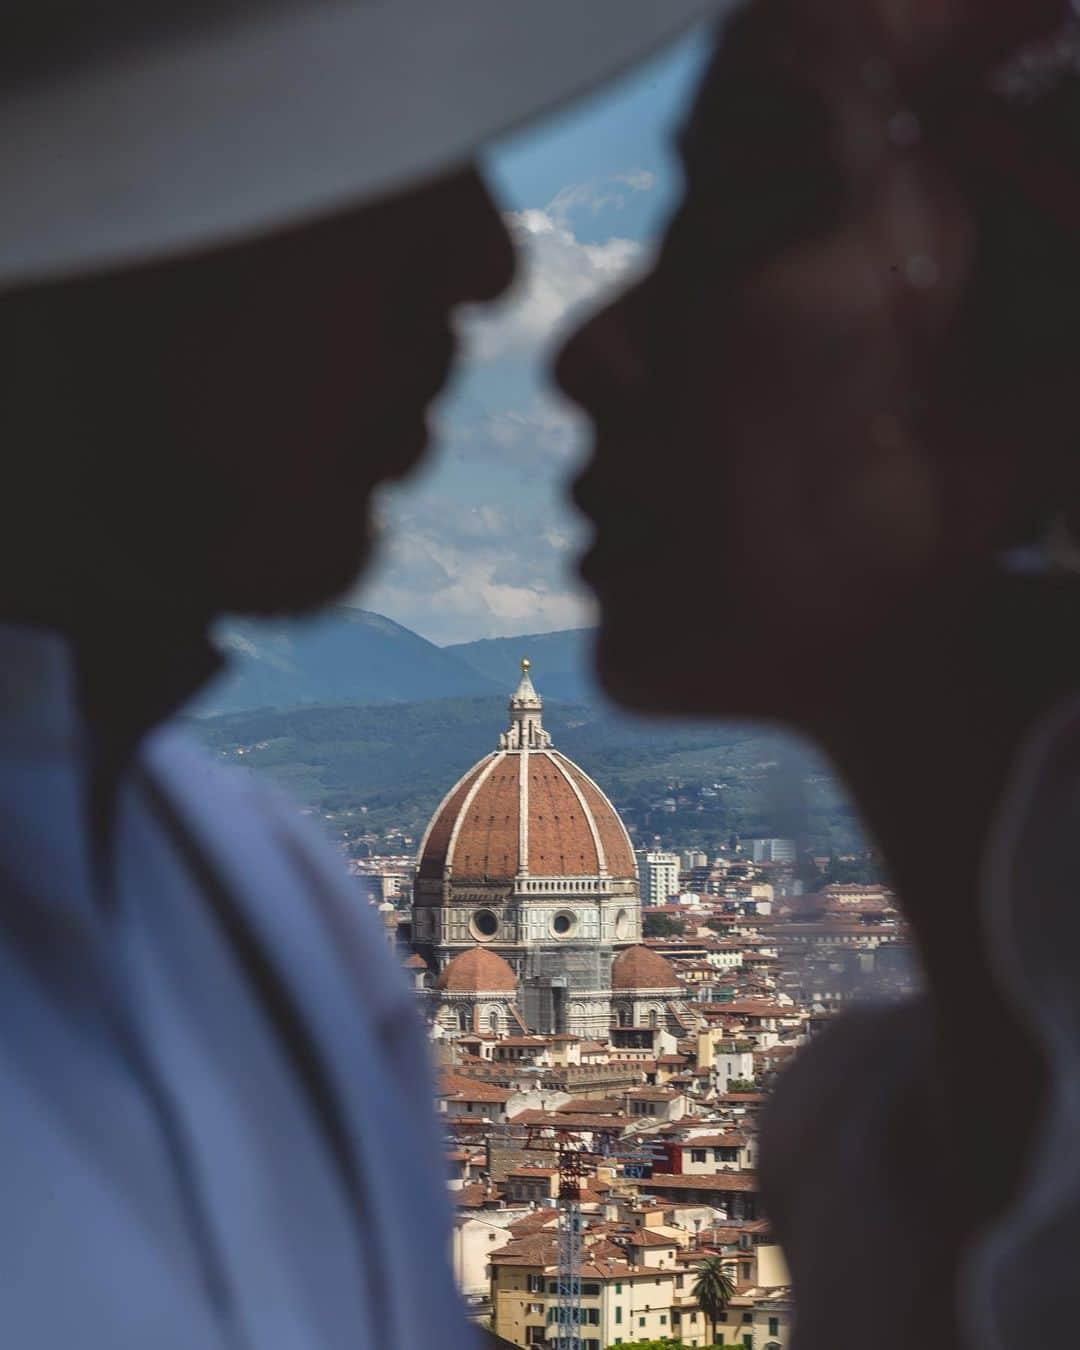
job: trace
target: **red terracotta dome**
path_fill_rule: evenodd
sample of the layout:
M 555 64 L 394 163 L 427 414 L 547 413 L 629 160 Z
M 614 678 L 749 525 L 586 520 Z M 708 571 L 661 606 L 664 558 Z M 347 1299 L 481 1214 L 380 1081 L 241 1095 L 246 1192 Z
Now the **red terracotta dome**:
M 680 987 L 679 980 L 673 967 L 664 957 L 645 947 L 636 946 L 625 949 L 616 956 L 611 966 L 611 985 L 613 990 L 644 989 L 671 989 Z
M 525 665 L 520 685 L 511 701 L 511 726 L 500 739 L 500 748 L 472 767 L 447 795 L 432 820 L 421 847 L 418 877 L 436 879 L 510 880 L 516 877 L 605 877 L 634 880 L 637 874 L 632 847 L 624 826 L 604 793 L 577 765 L 553 748 L 541 722 L 539 701 Z
M 476 946 L 453 957 L 443 969 L 436 983 L 436 989 L 449 992 L 471 993 L 482 992 L 516 992 L 518 982 L 513 970 L 506 960 L 490 949 Z

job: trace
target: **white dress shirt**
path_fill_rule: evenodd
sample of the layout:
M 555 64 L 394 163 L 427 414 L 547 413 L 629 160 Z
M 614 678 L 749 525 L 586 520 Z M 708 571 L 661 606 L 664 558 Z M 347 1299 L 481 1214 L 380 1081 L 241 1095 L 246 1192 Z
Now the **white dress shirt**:
M 231 1350 L 458 1349 L 475 1346 L 448 1269 L 448 1219 L 423 1033 L 406 986 L 372 912 L 353 895 L 339 863 L 294 810 L 264 788 L 207 762 L 170 727 L 143 735 L 111 790 L 106 852 L 95 851 L 91 821 L 91 756 L 68 644 L 53 632 L 4 624 L 0 637 L 0 1344 L 13 1350 Z

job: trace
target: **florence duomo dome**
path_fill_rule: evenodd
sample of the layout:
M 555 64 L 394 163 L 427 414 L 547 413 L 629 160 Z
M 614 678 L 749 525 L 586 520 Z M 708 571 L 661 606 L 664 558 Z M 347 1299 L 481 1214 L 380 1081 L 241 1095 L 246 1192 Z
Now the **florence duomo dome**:
M 542 723 L 542 703 L 532 683 L 528 661 L 523 661 L 521 680 L 509 703 L 509 725 L 494 751 L 471 768 L 447 794 L 433 816 L 421 845 L 414 887 L 413 946 L 439 980 L 454 957 L 479 948 L 501 957 L 517 977 L 517 996 L 503 989 L 507 1017 L 537 1032 L 565 1031 L 605 1039 L 611 1024 L 611 964 L 616 951 L 640 942 L 641 914 L 635 858 L 627 832 L 610 801 L 587 774 L 555 748 Z M 488 1013 L 466 1007 L 460 1000 L 453 1011 L 443 1005 L 437 1014 L 448 1028 L 464 1028 L 472 1016 L 486 1028 Z M 476 991 L 491 1000 L 496 991 Z

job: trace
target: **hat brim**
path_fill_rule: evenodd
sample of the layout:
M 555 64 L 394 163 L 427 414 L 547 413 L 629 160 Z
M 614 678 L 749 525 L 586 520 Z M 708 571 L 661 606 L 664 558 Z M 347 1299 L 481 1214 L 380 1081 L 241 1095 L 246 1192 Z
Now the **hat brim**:
M 205 249 L 327 214 L 382 195 L 462 162 L 483 141 L 563 102 L 627 67 L 698 19 L 729 9 L 734 0 L 334 0 L 288 8 L 140 50 L 6 97 L 0 105 L 0 179 L 5 187 L 0 219 L 0 288 L 69 276 Z

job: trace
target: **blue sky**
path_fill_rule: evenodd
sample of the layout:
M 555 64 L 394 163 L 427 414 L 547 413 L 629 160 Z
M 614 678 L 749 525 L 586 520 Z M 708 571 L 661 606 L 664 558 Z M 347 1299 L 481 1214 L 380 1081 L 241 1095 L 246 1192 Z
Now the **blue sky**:
M 591 603 L 572 572 L 586 530 L 565 500 L 565 484 L 584 450 L 586 429 L 549 388 L 545 370 L 560 333 L 642 267 L 680 185 L 670 139 L 708 50 L 707 35 L 699 30 L 623 80 L 535 127 L 491 147 L 481 162 L 520 251 L 520 275 L 512 296 L 485 314 L 462 318 L 466 355 L 457 377 L 435 411 L 436 447 L 421 474 L 387 494 L 381 505 L 387 529 L 380 557 L 352 601 L 384 614 L 440 643 L 580 626 L 592 621 Z

